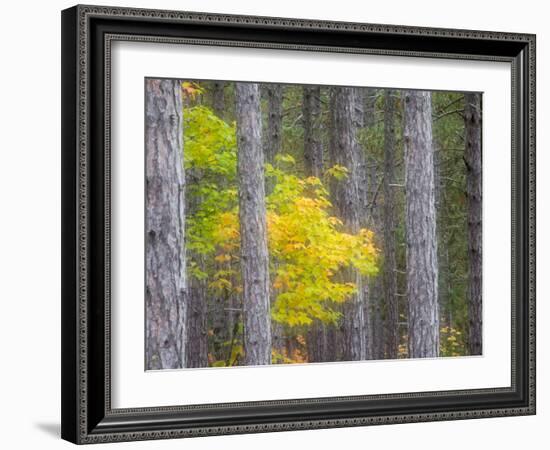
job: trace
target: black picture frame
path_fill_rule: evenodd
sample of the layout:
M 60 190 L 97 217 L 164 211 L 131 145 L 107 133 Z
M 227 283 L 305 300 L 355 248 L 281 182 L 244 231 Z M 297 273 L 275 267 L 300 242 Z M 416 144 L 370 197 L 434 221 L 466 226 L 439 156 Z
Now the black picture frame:
M 443 29 L 167 11 L 78 5 L 62 12 L 62 437 L 77 444 L 352 426 L 535 414 L 535 36 L 529 34 Z M 164 43 L 191 42 L 233 46 L 324 51 L 510 62 L 512 67 L 512 362 L 511 387 L 502 388 L 287 400 L 224 404 L 126 409 L 111 409 L 110 386 L 110 212 L 110 45 L 115 39 Z

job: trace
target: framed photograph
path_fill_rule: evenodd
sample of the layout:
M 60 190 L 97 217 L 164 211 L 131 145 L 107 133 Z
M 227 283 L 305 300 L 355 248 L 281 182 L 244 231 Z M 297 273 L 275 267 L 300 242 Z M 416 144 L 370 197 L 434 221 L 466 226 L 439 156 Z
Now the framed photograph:
M 535 35 L 75 5 L 62 14 L 62 437 L 77 444 L 535 414 Z

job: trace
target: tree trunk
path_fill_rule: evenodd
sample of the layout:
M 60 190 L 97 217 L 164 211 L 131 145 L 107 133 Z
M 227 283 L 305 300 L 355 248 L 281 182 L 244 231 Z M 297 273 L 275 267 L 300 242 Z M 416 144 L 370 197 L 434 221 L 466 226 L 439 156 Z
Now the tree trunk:
M 365 88 L 352 88 L 353 102 L 353 118 L 356 136 L 356 142 L 357 186 L 359 198 L 358 210 L 360 227 L 365 227 L 370 226 L 368 210 L 370 201 L 374 201 L 374 197 L 369 190 L 369 186 L 375 183 L 375 177 L 369 176 L 366 157 L 362 146 L 359 141 L 358 136 L 359 132 L 365 128 L 367 121 L 365 105 L 365 100 L 366 92 Z M 361 295 L 363 306 L 363 320 L 365 347 L 365 359 L 375 359 L 374 320 L 374 312 L 375 306 L 371 297 L 371 281 L 366 277 L 361 276 L 357 286 L 362 290 Z M 374 188 L 370 190 L 374 193 Z
M 273 164 L 276 154 L 280 151 L 282 143 L 282 124 L 283 102 L 283 86 L 279 84 L 264 84 L 264 92 L 267 98 L 267 132 L 264 137 L 264 154 L 266 162 Z
M 304 169 L 306 176 L 312 176 L 322 179 L 323 173 L 323 153 L 321 109 L 321 88 L 318 86 L 303 86 L 303 104 L 302 109 L 304 133 Z M 308 350 L 308 358 L 309 362 L 318 362 L 329 361 L 329 351 L 327 347 L 327 328 L 331 325 L 327 325 L 319 321 L 315 321 L 309 329 L 307 334 Z
M 321 179 L 323 172 L 323 153 L 322 132 L 321 109 L 321 88 L 318 86 L 304 86 L 303 91 L 303 115 L 304 137 L 304 150 L 305 170 L 306 176 L 314 176 Z
M 482 164 L 481 133 L 481 101 L 480 94 L 472 93 L 465 95 L 465 154 L 467 194 L 468 204 L 468 257 L 469 273 L 468 282 L 469 304 L 469 349 L 471 355 L 482 355 L 482 349 Z
M 266 114 L 267 118 L 263 133 L 263 151 L 265 163 L 274 164 L 276 155 L 280 152 L 282 143 L 282 123 L 283 101 L 283 86 L 279 84 L 263 84 L 261 90 L 263 95 L 266 100 L 267 108 Z M 290 358 L 288 343 L 290 342 L 285 334 L 285 327 L 280 323 L 272 320 L 271 325 L 271 333 L 272 347 L 282 354 L 286 351 Z M 271 178 L 266 178 L 265 183 L 266 195 L 268 195 L 273 191 L 275 180 Z M 270 296 L 272 304 L 276 300 L 274 291 L 270 291 Z
M 185 177 L 183 163 L 183 128 L 181 88 L 178 80 L 155 80 L 147 79 L 146 84 L 146 121 L 145 128 L 146 150 L 146 316 L 146 368 L 150 370 L 157 369 L 171 369 L 183 367 L 185 351 L 186 305 L 186 263 L 184 243 L 185 229 Z
M 223 295 L 209 293 L 207 280 L 200 280 L 194 277 L 189 277 L 188 326 L 187 367 L 208 367 L 208 356 L 210 352 L 214 360 L 227 359 L 225 353 L 220 350 L 220 343 L 229 342 L 233 325 L 231 321 L 233 312 L 226 314 L 225 308 L 229 302 Z M 208 84 L 210 95 L 208 104 L 219 118 L 226 119 L 226 113 L 225 90 L 227 83 L 223 81 L 215 81 Z M 188 170 L 186 174 L 187 178 L 187 185 L 199 186 L 204 182 L 202 170 Z M 187 194 L 187 214 L 192 217 L 199 208 L 202 200 L 196 192 L 193 197 Z M 209 272 L 203 256 L 194 252 L 188 252 L 188 259 L 193 261 L 202 272 Z M 208 332 L 210 328 L 212 337 L 209 343 Z M 215 262 L 216 271 L 221 263 Z
M 382 315 L 383 306 L 382 303 L 383 300 L 382 295 L 382 281 L 377 277 L 370 282 L 370 300 L 372 304 L 372 308 L 370 312 L 372 319 L 372 346 L 373 348 L 372 359 L 380 360 L 385 358 L 385 336 L 384 321 Z
M 208 304 L 207 287 L 205 281 L 190 276 L 188 281 L 187 300 L 187 334 L 186 359 L 185 367 L 192 368 L 208 367 L 208 345 L 207 324 Z M 191 252 L 187 257 L 188 260 L 192 258 L 197 265 L 204 270 L 204 264 L 202 256 Z M 187 213 L 191 214 L 192 209 L 188 205 Z
M 238 151 L 239 209 L 241 248 L 241 265 L 243 285 L 244 339 L 245 365 L 262 365 L 271 363 L 271 348 L 268 257 L 264 179 L 262 143 L 261 136 L 262 127 L 259 89 L 257 84 L 249 83 L 236 83 L 236 108 Z
M 366 123 L 366 114 L 365 101 L 366 97 L 365 92 L 365 88 L 353 88 L 353 98 L 354 100 L 353 115 L 356 128 L 358 130 L 365 127 Z
M 369 190 L 370 183 L 375 181 L 369 175 L 369 170 L 367 166 L 367 159 L 361 144 L 359 142 L 358 135 L 360 131 L 366 128 L 367 118 L 365 112 L 365 88 L 352 88 L 353 94 L 354 110 L 354 114 L 353 118 L 356 136 L 356 144 L 357 148 L 356 153 L 357 165 L 357 188 L 359 192 L 359 210 L 358 210 L 360 225 L 362 227 L 367 226 L 369 219 L 368 211 L 371 194 Z
M 364 125 L 368 128 L 372 127 L 375 124 L 376 118 L 375 110 L 376 98 L 378 90 L 375 88 L 366 88 L 364 96 Z
M 395 215 L 395 198 L 394 191 L 395 187 L 391 186 L 395 181 L 395 107 L 394 90 L 385 90 L 384 127 L 384 204 L 383 210 L 384 236 L 384 298 L 387 313 L 386 322 L 387 331 L 386 338 L 386 351 L 388 359 L 396 359 L 399 345 L 399 326 L 397 289 L 396 260 Z
M 215 81 L 212 86 L 212 105 L 214 113 L 220 118 L 224 119 L 226 114 L 225 107 L 225 90 L 226 82 L 220 81 Z
M 359 169 L 361 165 L 360 158 L 360 149 L 357 143 L 356 130 L 354 88 L 334 87 L 331 92 L 331 112 L 332 116 L 331 133 L 332 131 L 330 150 L 332 164 L 338 164 L 347 168 L 347 177 L 341 180 L 333 180 L 331 190 L 334 205 L 348 232 L 355 233 L 359 231 L 362 215 L 361 208 L 362 202 L 359 187 L 362 178 Z M 356 270 L 349 270 L 349 280 L 357 285 L 357 292 L 344 305 L 344 321 L 343 325 L 344 337 L 344 360 L 363 360 L 367 358 L 366 334 L 364 300 L 365 290 L 362 278 Z
M 434 173 L 434 164 L 432 136 L 432 118 L 431 93 L 423 91 L 408 91 L 405 95 L 405 120 L 404 131 L 406 182 L 406 223 L 407 245 L 407 284 L 409 308 L 409 358 L 431 357 L 437 357 L 439 353 L 438 273 Z
M 372 335 L 370 339 L 372 348 L 372 353 L 370 359 L 385 359 L 385 325 L 384 316 L 385 314 L 383 276 L 369 277 L 369 297 L 368 305 L 370 309 L 366 310 L 365 317 L 369 319 L 369 325 L 372 331 Z M 384 226 L 383 225 L 381 198 L 379 192 L 382 183 L 384 179 L 383 174 L 379 174 L 379 170 L 376 157 L 372 157 L 368 162 L 368 196 L 369 202 L 367 206 L 369 214 L 367 225 L 370 227 L 377 239 L 376 245 L 381 247 Z M 367 356 L 369 351 L 367 347 Z

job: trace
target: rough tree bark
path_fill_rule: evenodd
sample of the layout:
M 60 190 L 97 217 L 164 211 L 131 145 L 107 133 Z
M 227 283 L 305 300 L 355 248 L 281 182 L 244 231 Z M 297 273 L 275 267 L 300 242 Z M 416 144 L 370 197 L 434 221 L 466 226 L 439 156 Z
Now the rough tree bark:
M 383 298 L 383 287 L 381 277 L 377 277 L 367 278 L 368 286 L 368 300 L 365 304 L 365 317 L 368 321 L 367 328 L 372 331 L 366 336 L 367 342 L 367 359 L 383 359 L 385 354 L 383 308 L 384 303 Z M 368 206 L 369 220 L 366 226 L 373 231 L 377 241 L 383 233 L 382 219 L 377 192 L 379 188 L 377 176 L 377 165 L 373 157 L 368 163 L 368 198 L 370 202 Z M 375 245 L 380 246 L 379 242 Z
M 262 135 L 263 139 L 263 153 L 265 163 L 274 164 L 276 155 L 280 152 L 282 144 L 282 126 L 283 104 L 283 86 L 279 84 L 264 84 L 261 88 L 262 95 L 266 101 L 266 119 Z M 290 357 L 289 337 L 285 335 L 284 325 L 275 321 L 271 321 L 271 333 L 272 347 L 282 354 L 286 351 L 287 356 Z M 275 183 L 274 179 L 268 178 L 265 182 L 266 195 L 269 195 L 273 190 Z M 275 291 L 270 292 L 271 303 L 275 302 Z
M 366 95 L 365 88 L 353 88 L 353 97 L 354 105 L 353 109 L 354 115 L 354 119 L 357 129 L 362 128 L 366 126 L 366 110 L 365 103 Z
M 354 88 L 340 87 L 333 87 L 331 91 L 331 139 L 330 152 L 332 165 L 338 164 L 347 168 L 347 177 L 341 180 L 334 180 L 331 184 L 331 194 L 333 198 L 333 203 L 348 231 L 352 233 L 358 233 L 361 222 L 361 209 L 362 201 L 359 188 L 362 178 L 359 169 L 361 165 L 359 148 L 356 135 L 355 104 Z M 350 281 L 356 283 L 357 293 L 344 304 L 344 360 L 363 360 L 367 358 L 366 329 L 363 280 L 359 273 L 354 270 L 350 270 Z
M 183 367 L 185 351 L 186 305 L 186 264 L 184 244 L 185 178 L 183 163 L 183 134 L 181 89 L 179 81 L 171 80 L 157 80 L 147 79 L 146 84 L 146 122 L 145 126 L 146 148 L 146 196 L 147 202 L 146 227 L 146 368 L 150 370 L 155 369 L 171 369 Z
M 244 343 L 245 365 L 262 365 L 271 363 L 271 348 L 268 257 L 266 215 L 262 142 L 261 136 L 262 126 L 259 89 L 256 83 L 235 83 L 238 154 L 239 210 L 241 245 L 241 266 L 243 282 Z
M 322 179 L 323 171 L 323 153 L 322 130 L 321 103 L 321 90 L 320 86 L 303 86 L 303 101 L 302 110 L 304 133 L 304 170 L 306 176 L 313 176 Z M 327 340 L 327 328 L 330 327 L 319 321 L 315 321 L 308 330 L 307 340 L 308 346 L 308 358 L 309 362 L 317 362 L 330 361 L 328 358 L 335 355 L 330 352 Z
M 226 82 L 222 81 L 213 82 L 212 89 L 212 105 L 214 113 L 220 118 L 224 119 L 226 111 L 225 110 L 225 90 Z
M 279 84 L 266 84 L 264 87 L 264 92 L 267 99 L 267 131 L 264 137 L 264 153 L 265 161 L 269 163 L 273 163 L 276 155 L 280 150 L 282 142 L 282 125 L 283 103 L 283 86 Z
M 448 261 L 445 254 L 448 250 L 449 244 L 445 227 L 446 223 L 445 208 L 442 207 L 445 196 L 445 185 L 444 180 L 441 175 L 442 173 L 442 165 L 443 159 L 439 148 L 439 144 L 435 138 L 433 143 L 434 149 L 434 194 L 436 214 L 438 241 L 437 255 L 438 267 L 438 299 L 440 319 L 440 327 L 448 322 L 447 317 L 450 310 L 450 303 L 447 288 L 449 267 L 447 263 Z
M 381 275 L 375 277 L 369 278 L 369 290 L 368 294 L 370 310 L 365 311 L 366 317 L 370 319 L 369 324 L 372 330 L 372 335 L 371 339 L 372 351 L 371 359 L 385 359 L 385 340 L 386 342 L 384 295 L 383 277 Z M 368 211 L 369 215 L 368 219 L 367 226 L 371 228 L 377 238 L 377 246 L 381 247 L 384 226 L 380 191 L 383 180 L 383 175 L 381 178 L 377 175 L 379 171 L 377 161 L 375 156 L 368 161 L 368 197 L 369 201 L 368 206 Z
M 394 192 L 395 176 L 394 170 L 395 162 L 395 91 L 385 90 L 384 109 L 384 179 L 383 183 L 384 201 L 383 211 L 384 257 L 384 270 L 383 274 L 384 284 L 384 299 L 386 307 L 386 356 L 391 359 L 396 359 L 397 355 L 399 342 L 398 309 L 396 265 L 395 211 L 395 196 Z
M 423 91 L 406 91 L 404 108 L 405 114 L 404 133 L 406 181 L 407 286 L 409 313 L 409 332 L 408 336 L 409 358 L 429 357 L 438 357 L 439 350 L 438 272 L 434 172 L 434 162 L 432 136 L 432 116 L 431 93 Z
M 372 354 L 371 359 L 375 359 L 377 360 L 385 358 L 385 333 L 384 320 L 382 316 L 383 304 L 383 292 L 382 280 L 376 276 L 370 283 L 369 299 L 372 305 L 371 311 L 369 313 L 371 314 L 372 330 Z
M 207 280 L 200 280 L 192 276 L 188 278 L 187 313 L 187 334 L 186 367 L 207 367 L 209 350 L 208 331 L 210 325 L 215 337 L 221 340 L 229 341 L 229 330 L 232 325 L 228 323 L 224 309 L 225 299 L 207 295 Z M 192 217 L 197 211 L 202 201 L 198 193 L 192 189 L 201 184 L 203 174 L 201 170 L 187 170 L 186 177 L 187 182 L 186 203 L 187 216 Z M 225 114 L 225 91 L 226 82 L 220 81 L 211 82 L 211 96 L 209 103 L 216 115 L 223 119 Z M 205 264 L 203 256 L 188 249 L 187 256 L 187 261 L 193 261 L 202 271 L 206 272 Z
M 193 276 L 189 276 L 188 279 L 186 302 L 187 312 L 186 342 L 187 341 L 185 360 L 185 367 L 193 368 L 208 367 L 208 333 L 207 323 L 208 307 L 207 284 L 205 280 L 200 280 Z M 186 174 L 186 213 L 188 217 L 194 216 L 197 210 L 201 200 L 196 193 L 192 196 L 190 195 L 189 186 L 196 185 L 200 182 L 200 176 L 192 170 L 188 170 Z M 186 261 L 192 261 L 197 264 L 200 269 L 204 270 L 204 263 L 202 255 L 187 249 Z
M 468 208 L 468 259 L 469 273 L 468 282 L 469 304 L 469 350 L 471 355 L 482 355 L 482 349 L 482 210 L 482 164 L 481 133 L 481 98 L 479 93 L 466 93 L 465 98 L 465 108 L 464 112 L 465 128 L 465 152 L 464 159 L 466 167 L 466 177 Z
M 364 123 L 366 127 L 372 127 L 375 123 L 376 120 L 375 111 L 376 98 L 378 91 L 376 88 L 366 88 L 364 95 Z
M 438 266 L 439 277 L 438 282 L 439 286 L 438 297 L 438 301 L 440 313 L 440 327 L 453 328 L 453 312 L 455 308 L 453 304 L 452 289 L 452 266 L 449 255 L 449 248 L 453 241 L 454 241 L 451 230 L 453 226 L 448 216 L 446 185 L 445 178 L 441 176 L 445 171 L 445 160 L 443 157 L 437 141 L 434 141 L 434 173 L 435 195 L 435 202 L 437 214 L 438 252 Z
M 303 107 L 304 145 L 304 151 L 305 169 L 306 175 L 321 178 L 323 173 L 323 154 L 322 131 L 321 108 L 321 88 L 318 86 L 304 86 L 303 91 Z
M 367 121 L 367 117 L 365 111 L 365 88 L 352 88 L 354 106 L 353 111 L 354 111 L 353 118 L 356 137 L 357 178 L 359 195 L 360 199 L 358 212 L 359 216 L 360 226 L 367 226 L 369 218 L 368 212 L 370 199 L 369 184 L 372 180 L 369 179 L 369 169 L 367 166 L 367 159 L 362 147 L 358 140 L 358 133 L 366 127 Z
M 373 222 L 368 213 L 369 207 L 369 202 L 374 199 L 374 194 L 371 199 L 370 185 L 374 183 L 374 178 L 369 176 L 369 170 L 367 166 L 367 160 L 362 147 L 358 139 L 358 133 L 366 127 L 367 119 L 365 104 L 366 88 L 352 88 L 353 102 L 353 118 L 356 136 L 356 156 L 357 186 L 359 197 L 358 211 L 359 217 L 359 227 L 365 227 L 370 226 Z M 365 345 L 365 359 L 375 359 L 374 321 L 374 312 L 375 306 L 372 300 L 371 292 L 371 286 L 372 282 L 366 277 L 361 277 L 357 287 L 362 290 L 361 295 L 363 306 L 363 321 Z

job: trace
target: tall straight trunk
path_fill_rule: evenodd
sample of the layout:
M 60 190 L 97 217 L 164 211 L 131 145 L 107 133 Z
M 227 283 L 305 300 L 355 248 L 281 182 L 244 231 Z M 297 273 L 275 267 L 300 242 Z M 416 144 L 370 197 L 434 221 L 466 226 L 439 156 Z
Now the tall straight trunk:
M 365 88 L 353 88 L 353 97 L 354 105 L 353 110 L 355 124 L 358 130 L 366 126 L 366 110 L 365 106 L 366 92 Z
M 192 368 L 208 367 L 208 312 L 211 307 L 207 292 L 207 282 L 192 275 L 188 277 L 186 302 L 187 310 L 186 343 L 185 367 Z M 186 215 L 189 219 L 196 215 L 203 201 L 197 188 L 203 181 L 203 171 L 199 169 L 187 169 L 186 174 L 186 191 L 185 195 Z M 201 270 L 206 272 L 204 257 L 200 253 L 188 248 L 186 257 L 189 264 L 194 264 Z M 217 83 L 213 83 L 213 93 L 212 104 L 215 110 Z M 184 107 L 189 107 L 189 99 L 184 98 Z M 223 83 L 221 90 L 223 97 Z
M 372 127 L 375 124 L 376 120 L 375 110 L 376 98 L 378 90 L 375 88 L 366 88 L 364 95 L 364 125 L 368 128 Z
M 354 112 L 353 117 L 356 136 L 356 145 L 357 149 L 356 153 L 357 165 L 357 188 L 359 192 L 359 198 L 360 198 L 358 210 L 360 225 L 365 227 L 369 218 L 368 211 L 371 193 L 369 190 L 370 183 L 374 181 L 369 175 L 369 169 L 367 166 L 367 158 L 359 141 L 358 136 L 361 131 L 366 128 L 367 119 L 365 112 L 365 100 L 366 92 L 365 88 L 352 88 L 354 106 L 353 110 Z
M 409 358 L 431 357 L 437 357 L 439 352 L 438 270 L 434 174 L 434 153 L 432 139 L 432 116 L 431 93 L 423 91 L 407 91 L 405 95 L 404 109 L 405 113 L 404 133 L 406 180 L 406 223 L 407 245 L 407 288 L 409 312 Z
M 366 311 L 366 316 L 369 320 L 369 325 L 372 330 L 371 342 L 372 352 L 370 359 L 385 359 L 385 328 L 384 311 L 385 313 L 383 279 L 382 275 L 369 278 L 368 305 L 371 309 Z M 375 157 L 369 161 L 368 168 L 368 187 L 368 196 L 369 202 L 368 207 L 369 215 L 367 224 L 374 232 L 375 236 L 379 237 L 383 235 L 383 212 L 379 192 L 383 179 L 383 175 L 379 181 L 377 161 Z M 383 240 L 378 238 L 380 243 Z M 381 246 L 378 242 L 376 246 Z
M 334 206 L 348 231 L 352 233 L 357 233 L 360 227 L 362 215 L 361 207 L 362 203 L 359 187 L 362 177 L 359 169 L 361 165 L 360 158 L 360 149 L 357 142 L 355 112 L 355 101 L 354 88 L 340 87 L 334 87 L 331 91 L 331 112 L 332 116 L 330 153 L 331 157 L 331 164 L 338 164 L 347 168 L 348 172 L 346 178 L 332 181 L 331 191 Z M 364 285 L 362 277 L 356 270 L 349 269 L 349 280 L 357 285 L 357 292 L 344 305 L 344 321 L 343 325 L 344 337 L 344 360 L 364 360 L 367 356 L 364 298 Z
M 264 84 L 264 92 L 267 99 L 267 128 L 264 137 L 264 153 L 265 161 L 273 164 L 276 154 L 280 151 L 282 143 L 282 125 L 283 103 L 283 86 L 280 84 Z
M 450 264 L 449 254 L 450 236 L 450 230 L 446 229 L 447 222 L 449 222 L 449 218 L 445 215 L 446 189 L 445 182 L 441 175 L 444 161 L 441 152 L 437 143 L 434 143 L 434 173 L 435 195 L 435 201 L 438 225 L 437 229 L 438 237 L 438 259 L 439 275 L 438 282 L 439 286 L 438 299 L 440 314 L 440 325 L 451 328 L 453 309 L 451 291 L 451 272 L 452 268 Z
M 308 362 L 326 362 L 335 361 L 335 357 L 333 349 L 334 343 L 329 342 L 330 336 L 330 330 L 333 325 L 328 325 L 318 321 L 314 321 L 309 328 L 307 335 L 307 340 Z
M 231 301 L 226 295 L 209 293 L 206 280 L 191 279 L 189 283 L 189 291 L 190 299 L 188 303 L 188 319 L 189 325 L 188 336 L 193 336 L 193 341 L 197 344 L 188 346 L 188 367 L 204 367 L 208 365 L 208 356 L 209 352 L 217 360 L 227 360 L 224 347 L 220 352 L 220 342 L 231 342 L 234 311 L 224 311 Z M 226 81 L 213 81 L 209 86 L 210 95 L 209 104 L 218 118 L 227 119 L 227 107 L 225 97 Z M 204 258 L 199 254 L 189 254 L 202 272 L 208 272 Z M 202 201 L 201 197 L 194 197 L 188 204 L 188 214 L 194 214 Z M 202 171 L 187 171 L 188 185 L 191 179 L 195 180 L 197 185 L 202 182 Z M 215 262 L 214 270 L 223 270 L 225 263 Z M 214 338 L 208 339 L 209 329 Z
M 282 123 L 283 101 L 283 86 L 279 84 L 263 84 L 261 91 L 267 103 L 266 118 L 263 133 L 263 148 L 264 162 L 274 164 L 276 155 L 280 152 L 282 143 Z M 289 340 L 285 334 L 285 330 L 283 324 L 272 320 L 271 327 L 271 331 L 272 347 L 282 354 L 286 350 L 288 358 L 290 356 Z M 268 177 L 265 181 L 266 196 L 271 193 L 275 184 L 274 179 Z M 271 303 L 276 302 L 275 294 L 272 290 L 270 293 Z
M 304 145 L 304 151 L 305 169 L 306 175 L 321 178 L 323 173 L 323 151 L 322 132 L 321 109 L 321 88 L 318 86 L 304 86 L 303 91 L 303 107 Z
M 219 117 L 223 119 L 225 118 L 226 111 L 225 110 L 225 90 L 226 82 L 222 81 L 214 81 L 212 87 L 212 105 L 214 113 Z
M 191 277 L 188 284 L 187 305 L 187 340 L 188 344 L 186 347 L 185 367 L 193 368 L 208 367 L 208 347 L 207 324 L 207 318 L 208 308 L 205 282 Z
M 370 283 L 370 301 L 372 304 L 372 308 L 370 312 L 372 324 L 372 355 L 371 359 L 385 359 L 385 334 L 383 314 L 383 307 L 382 280 L 376 276 Z
M 466 175 L 468 207 L 468 259 L 469 273 L 468 282 L 469 304 L 469 349 L 471 355 L 482 355 L 482 349 L 482 211 L 482 169 L 481 128 L 481 95 L 476 93 L 467 93 L 465 97 L 465 154 L 464 159 L 466 166 Z
M 366 157 L 359 141 L 359 134 L 366 126 L 367 121 L 365 105 L 366 90 L 363 88 L 352 88 L 353 102 L 353 118 L 356 136 L 356 150 L 357 178 L 356 182 L 359 198 L 358 210 L 360 227 L 365 227 L 369 225 L 368 220 L 368 216 L 369 202 L 374 200 L 374 195 L 370 195 L 375 190 L 368 187 L 375 183 L 375 177 L 369 176 Z M 358 282 L 358 288 L 362 291 L 360 295 L 362 299 L 363 307 L 363 319 L 365 354 L 365 359 L 375 359 L 374 320 L 374 312 L 375 306 L 370 292 L 372 283 L 368 278 L 362 276 Z
M 323 152 L 322 131 L 321 108 L 321 90 L 320 86 L 303 86 L 303 103 L 302 110 L 304 133 L 304 167 L 306 176 L 313 176 L 321 179 L 323 174 Z M 308 352 L 308 358 L 309 362 L 318 362 L 329 361 L 330 354 L 327 341 L 327 328 L 331 325 L 327 325 L 319 321 L 315 321 L 311 326 L 307 334 Z
M 397 359 L 399 340 L 399 327 L 397 287 L 397 279 L 395 223 L 395 196 L 394 192 L 395 176 L 395 101 L 394 97 L 396 93 L 389 89 L 385 91 L 384 107 L 384 179 L 383 183 L 384 191 L 383 217 L 384 251 L 384 298 L 387 313 L 386 322 L 387 333 L 386 338 L 386 349 L 387 357 L 391 359 Z
M 180 82 L 175 80 L 159 80 L 147 79 L 146 84 L 146 118 L 145 129 L 146 151 L 146 291 L 146 369 L 171 369 L 183 367 L 186 343 L 185 339 L 186 317 L 186 261 L 184 244 L 185 230 L 185 176 L 183 164 L 183 114 Z
M 243 283 L 244 345 L 245 365 L 256 365 L 271 364 L 270 308 L 269 297 L 269 273 L 264 180 L 264 160 L 262 148 L 262 127 L 259 86 L 253 83 L 235 83 L 238 153 L 239 209 L 241 248 L 241 267 Z

